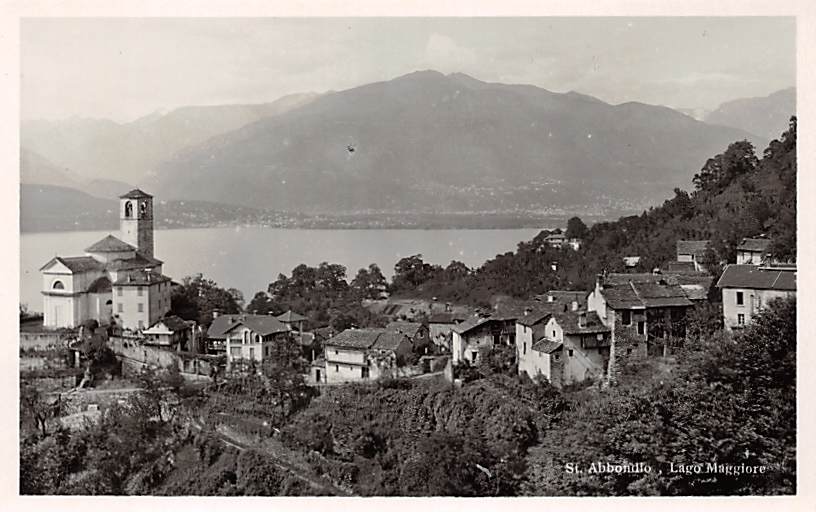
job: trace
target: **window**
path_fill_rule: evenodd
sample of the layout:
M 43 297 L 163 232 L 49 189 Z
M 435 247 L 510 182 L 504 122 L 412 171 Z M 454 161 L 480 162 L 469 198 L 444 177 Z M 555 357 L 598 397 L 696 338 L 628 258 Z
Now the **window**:
M 526 355 L 526 342 L 524 342 L 523 345 L 523 355 Z
M 573 357 L 574 353 L 573 349 L 569 349 L 568 351 L 568 355 L 569 357 Z
M 239 358 L 241 354 L 241 347 L 230 347 L 230 356 L 233 358 Z
M 554 358 L 555 360 L 556 361 L 560 361 L 560 356 L 559 354 L 555 354 Z
M 552 333 L 552 338 L 555 339 L 556 337 L 556 330 L 553 330 Z
M 118 303 L 117 306 L 117 311 L 118 313 L 122 313 L 123 311 L 123 305 L 122 303 Z
M 144 327 L 143 321 L 141 320 L 139 320 L 138 323 L 138 330 L 142 330 Z
M 117 288 L 117 296 L 119 296 L 119 297 L 123 296 L 123 290 L 120 286 L 120 288 Z
M 137 306 L 137 311 L 141 313 L 142 312 L 144 312 L 144 304 L 142 303 L 138 303 Z
M 141 286 L 137 287 L 136 286 L 137 292 L 137 296 L 141 297 L 142 295 L 143 297 L 143 287 L 139 287 Z
M 259 343 L 261 342 L 261 338 L 260 335 L 256 334 L 255 337 L 255 343 Z
M 133 206 L 131 202 L 129 201 L 125 202 L 124 213 L 125 218 L 128 218 L 132 217 Z
M 59 280 L 55 280 L 52 286 L 52 289 L 59 290 L 63 290 L 64 288 L 64 284 Z
M 737 322 L 739 326 L 745 325 L 745 315 L 741 313 L 737 315 Z
M 339 365 L 335 365 L 335 372 L 339 372 Z
M 242 334 L 242 344 L 249 344 L 249 331 L 245 330 L 244 330 Z
M 639 321 L 637 324 L 637 332 L 639 335 L 643 335 L 645 332 L 645 322 L 643 321 Z
M 334 354 L 337 355 L 339 354 L 339 351 L 338 350 L 334 350 Z
M 368 379 L 369 377 L 369 368 L 367 367 L 362 367 L 361 370 L 361 377 L 364 379 Z
M 626 310 L 622 312 L 622 324 L 625 325 L 631 325 L 631 311 Z
M 249 350 L 249 357 L 250 359 L 254 359 L 255 352 L 253 347 L 250 347 Z
M 736 292 L 736 304 L 742 306 L 740 305 L 744 305 L 744 296 L 743 292 L 739 291 L 740 292 Z

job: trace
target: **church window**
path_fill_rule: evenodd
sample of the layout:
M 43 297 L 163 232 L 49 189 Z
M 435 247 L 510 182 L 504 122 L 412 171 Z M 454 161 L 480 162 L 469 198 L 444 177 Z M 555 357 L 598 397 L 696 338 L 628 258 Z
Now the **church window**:
M 125 204 L 125 217 L 128 218 L 132 217 L 133 213 L 133 206 L 131 202 L 129 201 L 128 200 Z
M 120 286 L 118 289 L 117 287 L 117 296 L 122 297 L 123 295 L 123 290 Z
M 141 313 L 142 312 L 143 312 L 144 307 L 143 303 L 138 303 L 137 307 L 137 311 Z
M 62 290 L 64 289 L 64 285 L 61 280 L 57 280 L 53 283 L 52 288 L 53 289 L 58 290 Z
M 141 287 L 137 287 L 137 296 L 143 296 L 143 288 Z

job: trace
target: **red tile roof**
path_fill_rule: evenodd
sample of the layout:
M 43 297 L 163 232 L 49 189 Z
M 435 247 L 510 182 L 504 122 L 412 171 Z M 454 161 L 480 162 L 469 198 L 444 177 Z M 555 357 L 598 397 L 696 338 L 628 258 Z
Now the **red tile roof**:
M 562 343 L 545 339 L 543 339 L 533 344 L 531 348 L 535 351 L 547 353 L 551 353 L 555 352 L 559 350 L 563 347 Z
M 343 331 L 325 342 L 326 346 L 360 349 L 391 350 L 395 350 L 403 340 L 407 340 L 404 334 L 399 333 L 380 328 L 367 328 L 365 329 L 348 329 Z
M 718 288 L 733 288 L 762 289 L 786 291 L 796 291 L 796 267 L 784 268 L 764 267 L 746 264 L 742 265 L 730 264 L 725 269 L 717 284 Z
M 678 240 L 676 243 L 676 255 L 693 255 L 698 259 L 704 256 L 710 244 L 710 240 Z
M 687 307 L 693 305 L 681 287 L 674 283 L 668 283 L 664 280 L 658 275 L 648 274 L 630 274 L 639 277 L 634 280 L 620 283 L 607 288 L 605 279 L 602 293 L 607 302 L 612 309 L 637 309 L 667 307 Z M 629 274 L 618 274 L 624 276 Z M 645 277 L 650 276 L 651 280 Z
M 288 326 L 273 316 L 269 315 L 240 315 L 224 332 L 225 334 L 239 326 L 244 325 L 253 332 L 264 336 L 272 334 L 287 332 L 291 330 Z
M 145 256 L 137 252 L 133 258 L 118 259 L 110 261 L 104 267 L 109 270 L 125 270 L 151 268 L 161 265 L 163 263 L 161 260 L 154 258 Z
M 583 313 L 577 312 L 556 313 L 554 316 L 565 334 L 589 334 L 606 333 L 610 332 L 610 328 L 603 324 L 595 311 L 585 313 L 585 324 L 582 326 L 579 325 L 579 316 Z
M 387 324 L 386 329 L 390 331 L 404 334 L 412 338 L 417 335 L 421 328 L 422 328 L 422 324 L 417 322 L 397 321 L 394 321 Z
M 772 241 L 762 238 L 744 238 L 740 244 L 737 248 L 738 251 L 762 252 L 766 252 Z

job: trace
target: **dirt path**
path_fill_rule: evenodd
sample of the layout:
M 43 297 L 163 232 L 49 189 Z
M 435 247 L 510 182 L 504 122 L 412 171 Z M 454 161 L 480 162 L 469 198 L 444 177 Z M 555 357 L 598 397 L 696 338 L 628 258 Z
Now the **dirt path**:
M 203 425 L 196 420 L 191 420 L 191 425 L 199 431 L 207 431 L 216 437 L 223 443 L 241 451 L 248 449 L 266 455 L 276 467 L 289 473 L 308 484 L 313 488 L 319 490 L 321 494 L 326 494 L 334 496 L 355 496 L 352 492 L 334 485 L 325 478 L 313 476 L 282 457 L 281 451 L 289 451 L 276 443 L 256 443 L 250 442 L 226 428 L 219 428 L 214 430 Z

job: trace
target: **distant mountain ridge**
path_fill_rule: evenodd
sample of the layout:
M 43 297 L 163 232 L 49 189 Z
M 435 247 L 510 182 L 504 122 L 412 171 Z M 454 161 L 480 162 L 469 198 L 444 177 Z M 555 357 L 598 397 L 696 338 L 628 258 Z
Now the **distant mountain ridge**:
M 734 127 L 771 139 L 776 137 L 787 129 L 790 117 L 796 114 L 796 88 L 790 87 L 773 93 L 764 97 L 743 98 L 724 103 L 705 117 L 705 122 Z
M 557 94 L 534 86 L 487 83 L 459 73 L 446 75 L 433 71 L 420 71 L 396 78 L 324 95 L 304 105 L 207 140 L 166 160 L 144 185 L 171 198 L 190 198 L 311 213 L 331 213 L 355 211 L 503 211 L 630 204 L 639 207 L 664 199 L 675 186 L 685 186 L 710 155 L 734 140 L 749 139 L 759 147 L 768 142 L 745 131 L 702 123 L 669 108 L 632 102 L 614 106 L 578 93 Z
M 213 136 L 231 131 L 268 116 L 274 116 L 312 101 L 318 95 L 311 93 L 285 96 L 271 103 L 238 105 L 193 106 L 177 108 L 165 114 L 155 113 L 128 123 L 119 123 L 103 119 L 73 118 L 61 121 L 30 120 L 21 122 L 21 145 L 51 161 L 71 169 L 77 174 L 89 179 L 110 179 L 133 183 L 139 183 L 162 161 L 186 147 L 198 144 Z

